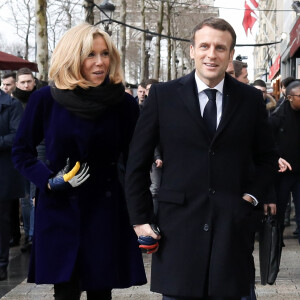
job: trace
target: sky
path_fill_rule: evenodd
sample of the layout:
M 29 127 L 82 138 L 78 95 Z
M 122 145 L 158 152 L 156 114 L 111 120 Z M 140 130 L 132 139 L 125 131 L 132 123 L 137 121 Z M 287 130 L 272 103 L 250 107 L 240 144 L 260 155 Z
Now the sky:
M 258 29 L 258 21 L 256 21 L 252 29 L 252 35 L 249 30 L 247 37 L 244 29 L 242 25 L 244 14 L 244 6 L 245 0 L 214 0 L 214 7 L 225 7 L 229 9 L 219 9 L 219 16 L 229 22 L 233 27 L 236 32 L 237 36 L 237 44 L 255 44 L 255 39 L 256 33 Z M 254 70 L 253 53 L 254 47 L 236 47 L 235 52 L 234 59 L 239 53 L 243 56 L 248 56 L 248 60 L 244 60 L 248 65 L 248 70 L 249 78 L 250 82 L 254 80 Z M 237 8 L 241 10 L 233 9 L 229 8 Z M 260 2 L 257 0 L 258 4 Z

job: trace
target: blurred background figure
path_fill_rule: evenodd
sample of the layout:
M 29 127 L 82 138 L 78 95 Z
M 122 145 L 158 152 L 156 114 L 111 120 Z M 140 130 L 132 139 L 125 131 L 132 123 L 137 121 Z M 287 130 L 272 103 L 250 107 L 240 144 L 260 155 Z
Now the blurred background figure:
M 12 72 L 8 72 L 10 73 L 5 73 L 2 78 L 2 82 L 1 89 L 6 93 L 10 95 L 12 95 L 12 94 L 16 87 L 16 74 Z
M 248 73 L 247 69 L 248 67 L 247 63 L 244 62 L 239 60 L 233 60 L 234 71 L 235 73 L 235 77 L 237 80 L 246 84 L 249 84 Z

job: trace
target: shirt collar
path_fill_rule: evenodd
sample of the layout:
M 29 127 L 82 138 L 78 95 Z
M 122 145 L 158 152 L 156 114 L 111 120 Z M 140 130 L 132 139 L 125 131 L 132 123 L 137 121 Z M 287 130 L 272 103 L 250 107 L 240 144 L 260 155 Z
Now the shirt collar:
M 201 92 L 206 89 L 207 89 L 211 88 L 209 87 L 202 81 L 201 80 L 197 75 L 195 71 L 195 77 L 198 93 L 199 94 Z M 220 92 L 222 94 L 223 94 L 224 78 L 223 78 L 221 82 L 214 87 L 213 88 Z

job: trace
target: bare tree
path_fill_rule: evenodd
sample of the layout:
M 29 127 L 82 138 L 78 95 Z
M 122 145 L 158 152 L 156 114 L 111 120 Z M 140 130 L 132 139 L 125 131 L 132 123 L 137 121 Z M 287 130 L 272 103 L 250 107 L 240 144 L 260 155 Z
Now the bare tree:
M 120 40 L 121 58 L 121 65 L 124 72 L 125 74 L 125 69 L 126 51 L 126 28 L 125 26 L 121 26 L 120 33 Z M 121 2 L 120 11 L 120 18 L 122 23 L 126 23 L 126 0 L 122 0 Z
M 155 56 L 154 71 L 153 78 L 159 80 L 160 65 L 160 61 L 161 53 L 160 54 L 161 46 L 160 44 L 161 40 L 161 36 L 157 36 L 156 38 L 155 51 Z M 164 7 L 164 3 L 162 0 L 159 4 L 158 17 L 157 28 L 157 32 L 158 34 L 162 34 L 163 28 Z
M 83 2 L 83 6 L 85 10 L 85 21 L 88 22 L 88 23 L 93 25 L 94 23 L 94 14 L 93 10 L 94 6 L 94 1 L 92 0 L 84 0 Z
M 144 32 L 142 32 L 141 37 L 141 78 L 143 81 L 146 77 L 147 73 L 146 68 L 148 68 L 147 64 L 146 51 L 145 43 L 146 39 L 146 33 Z M 142 28 L 144 31 L 146 27 L 145 25 L 146 21 L 145 16 L 145 1 L 143 0 L 141 0 L 141 18 Z
M 44 81 L 48 81 L 48 44 L 47 21 L 47 0 L 36 0 L 35 6 L 36 16 L 36 43 L 37 49 L 36 60 L 38 65 L 39 71 L 39 79 Z
M 7 19 L 15 28 L 17 34 L 24 43 L 24 58 L 28 61 L 29 52 L 30 48 L 34 48 L 30 44 L 30 37 L 33 41 L 34 25 L 35 18 L 34 11 L 34 0 L 10 0 L 6 2 L 9 6 L 12 14 L 12 18 Z

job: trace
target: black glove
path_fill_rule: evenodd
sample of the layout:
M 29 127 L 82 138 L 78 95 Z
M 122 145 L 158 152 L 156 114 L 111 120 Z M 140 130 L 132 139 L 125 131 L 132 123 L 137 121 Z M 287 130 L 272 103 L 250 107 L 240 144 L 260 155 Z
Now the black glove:
M 89 169 L 89 168 L 85 162 L 81 166 L 79 162 L 76 162 L 76 163 L 72 170 L 71 170 L 69 157 L 66 162 L 66 166 L 53 177 L 48 180 L 48 186 L 50 190 L 55 191 L 61 191 L 66 190 L 72 187 L 76 187 L 80 185 L 87 180 L 90 175 L 90 174 L 87 173 Z

